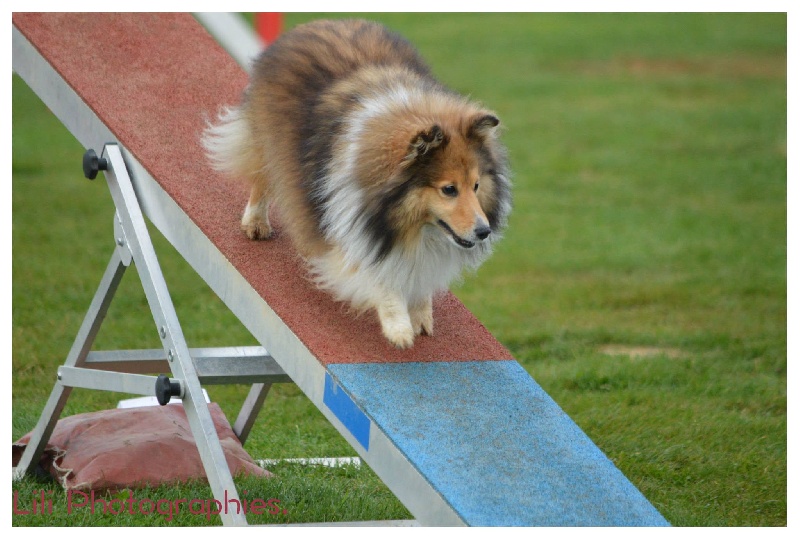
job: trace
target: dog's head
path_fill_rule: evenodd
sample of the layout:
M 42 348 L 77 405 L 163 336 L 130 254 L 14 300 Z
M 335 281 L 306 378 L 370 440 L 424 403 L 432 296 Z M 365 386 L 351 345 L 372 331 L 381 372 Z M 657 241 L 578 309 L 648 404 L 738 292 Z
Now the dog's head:
M 500 233 L 505 224 L 510 205 L 505 153 L 497 139 L 497 131 L 500 121 L 494 113 L 479 110 L 454 118 L 443 118 L 441 122 L 434 122 L 414 132 L 410 139 L 402 164 L 407 180 L 417 187 L 405 202 L 417 217 L 418 221 L 436 226 L 444 235 L 462 249 L 471 249 L 480 243 L 490 241 Z
M 506 151 L 499 141 L 497 131 L 500 124 L 497 115 L 456 97 L 433 95 L 411 106 L 388 107 L 386 114 L 374 114 L 362 126 L 357 144 L 348 140 L 349 148 L 359 148 L 357 166 L 353 171 L 363 192 L 363 210 L 360 214 L 365 231 L 373 241 L 375 258 L 382 259 L 395 248 L 414 249 L 419 246 L 424 230 L 432 228 L 443 239 L 477 256 L 488 248 L 504 229 L 511 209 L 510 185 Z

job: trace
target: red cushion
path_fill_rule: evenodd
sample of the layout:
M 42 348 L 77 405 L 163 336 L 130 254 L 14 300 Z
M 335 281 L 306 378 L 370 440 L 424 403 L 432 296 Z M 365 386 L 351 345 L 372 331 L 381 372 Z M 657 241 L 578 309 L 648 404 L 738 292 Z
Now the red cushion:
M 207 479 L 182 404 L 172 404 L 161 407 L 156 406 L 101 411 L 76 415 L 59 420 L 40 460 L 40 466 L 60 482 L 65 489 L 115 490 L 181 483 L 190 480 Z M 210 403 L 209 407 L 231 474 L 268 477 L 272 474 L 259 467 L 243 448 L 217 403 Z M 13 465 L 17 464 L 30 438 L 30 433 L 14 443 L 12 455 Z

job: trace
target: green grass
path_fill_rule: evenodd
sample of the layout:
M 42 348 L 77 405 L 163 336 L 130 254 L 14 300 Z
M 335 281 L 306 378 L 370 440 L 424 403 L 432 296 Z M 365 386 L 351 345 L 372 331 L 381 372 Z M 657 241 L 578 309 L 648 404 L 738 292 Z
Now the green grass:
M 514 171 L 515 208 L 507 235 L 492 259 L 454 291 L 671 523 L 681 526 L 784 526 L 787 520 L 787 392 L 786 15 L 751 14 L 399 14 L 375 16 L 412 39 L 443 81 L 494 108 L 503 120 Z M 110 254 L 112 206 L 103 182 L 87 183 L 80 173 L 81 148 L 17 78 L 13 78 L 12 440 L 31 430 L 46 399 L 56 367 L 62 363 Z M 284 501 L 291 521 L 405 518 L 409 515 L 367 467 L 337 471 L 281 465 L 276 481 L 239 481 L 240 488 Z M 294 386 L 274 386 L 246 448 L 255 457 L 354 455 L 353 451 Z M 156 247 L 190 346 L 253 344 L 253 339 L 155 231 Z M 99 337 L 96 348 L 157 347 L 159 342 L 135 275 L 128 275 Z M 51 517 L 14 516 L 13 524 L 106 524 L 163 525 L 156 516 L 123 522 L 86 516 L 70 520 L 57 510 Z M 64 414 L 114 407 L 119 395 L 75 391 Z M 247 389 L 213 387 L 210 394 L 232 418 Z M 153 497 L 202 496 L 202 486 L 155 490 Z M 43 484 L 27 480 L 12 485 L 24 495 Z M 288 27 L 315 16 L 305 14 L 287 16 Z M 203 516 L 180 524 L 205 524 Z
M 281 464 L 270 467 L 276 476 L 270 479 L 236 478 L 239 501 L 247 500 L 247 520 L 250 525 L 300 523 L 319 523 L 335 521 L 366 521 L 380 515 L 382 519 L 412 519 L 408 512 L 374 475 L 357 466 L 349 465 L 335 468 L 289 464 Z M 50 479 L 28 477 L 13 484 L 18 495 L 14 525 L 39 526 L 196 526 L 219 525 L 215 498 L 207 484 L 198 482 L 175 486 L 121 491 L 117 493 L 95 493 L 93 506 L 90 490 L 73 490 L 68 494 Z M 45 513 L 39 505 L 35 516 L 33 500 L 44 493 Z M 251 511 L 251 503 L 257 500 L 264 501 L 262 510 Z M 229 500 L 229 511 L 239 508 L 235 502 Z

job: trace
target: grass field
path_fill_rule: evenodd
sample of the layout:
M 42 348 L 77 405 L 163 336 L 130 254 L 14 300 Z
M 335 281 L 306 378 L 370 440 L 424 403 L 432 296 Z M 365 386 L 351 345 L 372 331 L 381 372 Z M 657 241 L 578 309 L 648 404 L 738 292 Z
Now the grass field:
M 670 522 L 679 526 L 781 526 L 787 523 L 787 91 L 786 16 L 782 14 L 395 14 L 374 16 L 413 40 L 445 83 L 494 107 L 503 121 L 514 170 L 515 210 L 505 239 L 487 264 L 454 291 Z M 12 78 L 13 95 L 13 366 L 12 441 L 33 428 L 110 254 L 113 209 L 104 182 L 85 182 L 80 169 L 81 148 L 19 79 Z M 334 470 L 285 465 L 275 468 L 276 481 L 240 481 L 240 490 L 282 500 L 289 512 L 279 518 L 295 522 L 409 518 L 409 514 L 367 467 Z M 275 386 L 245 449 L 258 458 L 356 455 L 294 385 Z M 155 231 L 156 247 L 190 347 L 255 344 L 252 338 Z M 159 342 L 139 282 L 127 275 L 99 338 L 97 349 L 159 347 Z M 57 508 L 51 516 L 13 516 L 14 525 L 203 525 L 206 519 L 180 515 L 166 524 L 162 515 L 122 521 L 116 517 L 66 515 L 59 489 L 41 480 L 28 479 L 11 485 L 23 495 L 37 489 L 54 489 Z M 64 415 L 114 407 L 119 395 L 74 391 Z M 247 391 L 244 387 L 210 388 L 211 396 L 232 418 Z M 202 498 L 203 485 L 156 490 L 153 496 L 175 499 L 175 492 Z M 316 16 L 291 14 L 285 18 L 289 27 Z

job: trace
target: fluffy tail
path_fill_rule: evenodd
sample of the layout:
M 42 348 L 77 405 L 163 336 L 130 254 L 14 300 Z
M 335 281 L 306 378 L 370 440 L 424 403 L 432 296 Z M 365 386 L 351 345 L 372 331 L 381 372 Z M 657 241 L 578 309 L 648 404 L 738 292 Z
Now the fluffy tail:
M 216 123 L 209 122 L 203 133 L 201 141 L 206 151 L 206 155 L 212 167 L 216 170 L 232 176 L 246 177 L 257 173 L 261 166 L 260 160 L 254 148 L 254 144 L 247 121 L 240 108 L 225 107 L 220 113 Z

